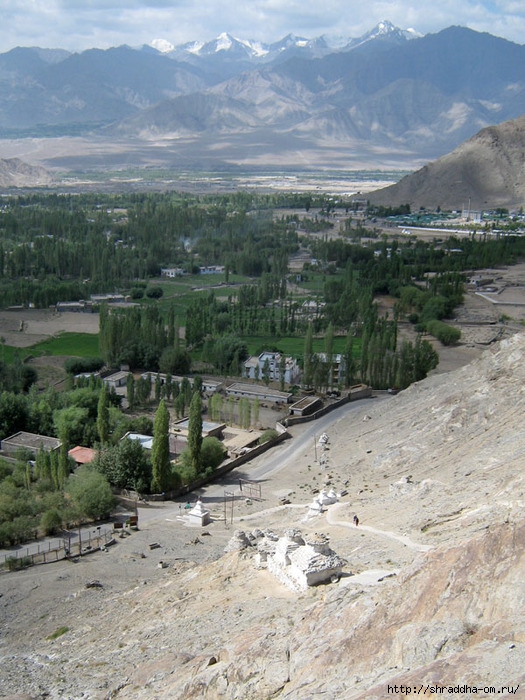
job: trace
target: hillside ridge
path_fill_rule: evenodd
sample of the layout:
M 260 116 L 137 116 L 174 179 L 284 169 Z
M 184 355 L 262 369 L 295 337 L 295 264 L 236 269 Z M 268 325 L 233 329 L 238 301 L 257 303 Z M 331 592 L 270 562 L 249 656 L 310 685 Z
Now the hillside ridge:
M 375 204 L 392 205 L 408 202 L 414 210 L 422 207 L 449 210 L 471 207 L 476 210 L 501 207 L 521 207 L 525 200 L 525 115 L 516 119 L 485 128 L 463 143 L 450 153 L 427 165 L 393 185 L 370 194 L 370 201 Z

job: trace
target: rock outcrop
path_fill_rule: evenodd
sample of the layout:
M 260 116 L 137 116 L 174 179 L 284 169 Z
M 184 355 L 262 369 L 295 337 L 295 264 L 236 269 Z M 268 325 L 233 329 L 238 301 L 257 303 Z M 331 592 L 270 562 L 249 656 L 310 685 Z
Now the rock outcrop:
M 53 184 L 54 179 L 50 172 L 44 168 L 39 166 L 33 166 L 26 163 L 18 158 L 12 158 L 8 159 L 0 159 L 0 186 L 4 188 L 31 187 L 40 187 Z

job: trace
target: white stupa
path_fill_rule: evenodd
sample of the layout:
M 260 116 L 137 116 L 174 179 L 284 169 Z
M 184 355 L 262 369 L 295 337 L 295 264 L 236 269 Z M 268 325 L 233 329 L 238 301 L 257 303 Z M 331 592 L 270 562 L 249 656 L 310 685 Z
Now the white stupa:
M 204 526 L 211 522 L 210 511 L 205 509 L 202 502 L 201 498 L 199 497 L 194 507 L 189 511 L 188 516 L 190 525 Z

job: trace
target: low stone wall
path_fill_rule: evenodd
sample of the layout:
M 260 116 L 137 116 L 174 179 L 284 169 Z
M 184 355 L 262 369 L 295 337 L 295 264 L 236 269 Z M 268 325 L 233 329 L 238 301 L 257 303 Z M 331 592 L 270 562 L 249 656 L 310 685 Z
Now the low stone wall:
M 277 422 L 276 429 L 278 436 L 274 439 L 266 442 L 251 449 L 246 453 L 235 458 L 226 460 L 215 470 L 211 476 L 198 479 L 191 483 L 178 489 L 162 494 L 152 494 L 147 496 L 141 501 L 142 497 L 132 492 L 127 492 L 127 497 L 130 501 L 136 495 L 137 503 L 138 507 L 146 505 L 145 501 L 157 501 L 172 500 L 176 498 L 187 494 L 205 485 L 214 481 L 218 478 L 265 452 L 290 437 L 284 426 Z

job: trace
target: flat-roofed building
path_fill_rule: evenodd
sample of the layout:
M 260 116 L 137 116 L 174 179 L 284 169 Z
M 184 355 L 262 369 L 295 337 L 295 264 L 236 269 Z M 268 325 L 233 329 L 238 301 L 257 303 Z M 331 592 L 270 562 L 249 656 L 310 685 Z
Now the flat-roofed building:
M 278 391 L 261 385 L 237 382 L 230 385 L 225 389 L 227 395 L 240 398 L 259 399 L 257 400 L 277 404 L 287 404 L 292 398 L 292 393 Z
M 204 420 L 202 423 L 202 437 L 215 437 L 220 438 L 226 426 L 224 423 L 216 423 Z M 189 428 L 189 418 L 184 418 L 174 422 L 170 426 L 170 432 L 179 433 L 185 436 L 187 436 Z
M 63 443 L 57 438 L 21 431 L 3 439 L 0 444 L 2 452 L 9 455 L 14 455 L 20 449 L 26 449 L 35 454 L 42 449 L 49 452 L 58 450 Z
M 130 373 L 129 371 L 118 371 L 103 378 L 103 383 L 110 388 L 117 388 L 121 387 L 126 386 L 127 380 Z
M 320 398 L 315 396 L 307 396 L 302 398 L 298 401 L 294 403 L 290 406 L 290 414 L 302 416 L 310 414 L 322 407 L 322 402 Z
M 212 394 L 221 391 L 223 386 L 222 382 L 207 378 L 201 377 L 202 381 L 202 391 L 207 394 Z M 166 385 L 167 374 L 164 373 L 148 372 L 142 374 L 141 377 L 145 379 L 149 378 L 152 384 L 155 384 L 158 375 L 161 385 Z M 171 375 L 171 382 L 172 384 L 176 383 L 181 384 L 184 377 L 175 375 Z M 186 378 L 193 387 L 194 377 L 186 377 Z

